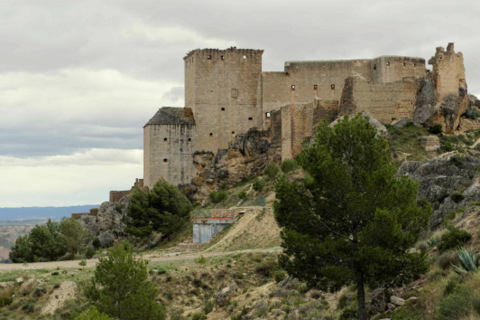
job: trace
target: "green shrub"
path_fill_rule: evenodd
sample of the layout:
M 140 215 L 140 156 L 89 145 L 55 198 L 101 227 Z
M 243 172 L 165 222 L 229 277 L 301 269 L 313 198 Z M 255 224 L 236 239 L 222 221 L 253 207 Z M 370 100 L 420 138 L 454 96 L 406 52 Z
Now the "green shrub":
M 465 117 L 474 120 L 476 120 L 480 115 L 478 111 L 474 109 L 467 109 L 467 111 L 462 115 Z
M 194 259 L 195 263 L 201 264 L 205 264 L 206 262 L 206 258 L 202 255 L 198 258 L 196 258 Z
M 0 294 L 0 308 L 11 304 L 13 300 L 10 293 L 5 291 Z
M 80 266 L 86 266 L 87 264 L 86 260 L 84 259 L 82 259 L 79 263 Z
M 92 244 L 94 248 L 98 250 L 101 246 L 101 241 L 100 243 L 99 237 L 98 239 L 97 237 L 93 239 Z
M 105 314 L 100 312 L 94 307 L 92 306 L 77 317 L 76 316 L 75 320 L 112 320 L 114 319 Z
M 253 189 L 258 192 L 262 192 L 265 186 L 265 181 L 262 180 L 257 178 L 254 182 L 253 185 Z
M 451 199 L 456 203 L 458 203 L 462 201 L 465 197 L 462 193 L 458 191 L 454 191 L 451 196 Z
M 280 170 L 273 162 L 270 162 L 266 167 L 264 171 L 264 174 L 268 176 L 269 178 L 273 178 L 277 175 Z
M 436 124 L 434 125 L 433 125 L 428 128 L 428 132 L 432 134 L 437 134 L 442 133 L 442 125 L 440 124 Z
M 438 266 L 443 270 L 447 270 L 446 269 L 451 267 L 452 263 L 455 263 L 457 259 L 457 255 L 455 252 L 451 251 L 447 251 L 439 255 L 437 262 Z
M 205 314 L 201 313 L 195 313 L 194 315 L 193 313 L 192 320 L 206 320 L 207 318 L 207 316 Z
M 216 191 L 212 191 L 209 195 L 210 199 L 212 203 L 219 203 L 223 201 L 227 198 L 227 192 L 223 190 L 220 190 Z
M 452 144 L 450 143 L 452 142 L 446 141 L 443 145 L 443 149 L 445 152 L 449 152 L 454 150 L 454 148 Z
M 286 160 L 282 162 L 281 167 L 282 172 L 286 174 L 298 168 L 299 167 L 297 161 L 294 159 L 286 159 Z
M 357 309 L 354 307 L 348 307 L 350 308 L 345 308 L 342 312 L 339 318 L 340 320 L 344 320 L 357 319 Z
M 273 272 L 273 276 L 275 280 L 277 283 L 280 282 L 285 279 L 286 275 L 286 273 L 284 271 L 280 270 Z
M 465 288 L 461 288 L 463 289 L 454 290 L 454 292 L 446 296 L 440 301 L 439 306 L 439 320 L 454 320 L 461 319 L 469 315 L 474 311 L 478 316 L 480 302 L 478 295 L 476 292 L 469 290 Z
M 88 259 L 91 259 L 95 254 L 95 249 L 91 247 L 88 247 L 85 253 L 85 257 Z
M 211 300 L 207 300 L 206 302 L 205 300 L 204 307 L 204 313 L 207 314 L 208 314 L 213 310 L 214 306 L 214 302 Z
M 472 235 L 468 232 L 464 230 L 456 228 L 452 228 L 442 236 L 437 246 L 439 251 L 443 252 L 447 250 L 456 248 L 461 246 L 465 243 L 471 239 Z
M 244 190 L 242 191 L 238 194 L 238 197 L 243 200 L 244 199 L 247 197 L 247 194 L 245 190 Z

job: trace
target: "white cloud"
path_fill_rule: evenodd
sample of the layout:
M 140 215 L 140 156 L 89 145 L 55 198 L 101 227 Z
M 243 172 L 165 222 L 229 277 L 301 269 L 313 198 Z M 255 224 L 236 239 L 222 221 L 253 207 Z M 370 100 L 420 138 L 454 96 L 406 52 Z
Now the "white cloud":
M 110 190 L 129 190 L 135 179 L 143 177 L 142 168 L 142 150 L 124 150 L 92 149 L 66 156 L 57 156 L 29 158 L 0 157 L 0 175 L 4 182 L 0 186 L 0 207 L 33 206 L 62 206 L 91 203 L 100 203 L 108 200 Z
M 125 26 L 122 31 L 123 36 L 128 39 L 140 37 L 150 42 L 164 41 L 165 45 L 169 45 L 183 43 L 193 46 L 199 46 L 213 48 L 224 48 L 236 45 L 234 41 L 226 41 L 221 39 L 209 38 L 203 36 L 196 31 L 179 26 L 158 27 L 156 26 L 146 24 L 140 20 L 137 21 Z

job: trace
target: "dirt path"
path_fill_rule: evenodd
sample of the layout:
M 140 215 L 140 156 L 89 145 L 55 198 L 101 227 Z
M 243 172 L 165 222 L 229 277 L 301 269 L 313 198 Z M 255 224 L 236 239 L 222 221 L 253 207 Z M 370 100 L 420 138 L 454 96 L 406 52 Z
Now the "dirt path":
M 212 257 L 224 256 L 241 253 L 272 253 L 281 252 L 281 247 L 271 247 L 273 248 L 261 249 L 251 249 L 220 252 L 206 252 L 200 251 L 195 253 L 191 253 L 175 255 L 174 254 L 166 255 L 162 253 L 154 253 L 146 255 L 142 255 L 144 259 L 148 259 L 152 262 L 163 262 L 187 260 L 193 260 L 202 256 L 207 258 Z M 54 269 L 58 267 L 63 268 L 78 268 L 80 260 L 72 260 L 66 261 L 43 262 L 23 264 L 18 263 L 12 264 L 0 264 L 0 272 L 38 269 Z M 87 264 L 84 268 L 92 268 L 96 266 L 98 259 L 90 259 L 86 260 Z

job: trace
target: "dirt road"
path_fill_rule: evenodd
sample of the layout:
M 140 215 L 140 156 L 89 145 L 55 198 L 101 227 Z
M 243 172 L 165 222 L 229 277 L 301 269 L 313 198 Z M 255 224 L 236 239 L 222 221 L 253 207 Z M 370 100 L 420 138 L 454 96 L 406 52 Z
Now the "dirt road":
M 233 251 L 219 252 L 200 252 L 180 254 L 165 254 L 161 252 L 144 255 L 142 257 L 156 263 L 185 260 L 193 260 L 202 256 L 207 258 L 210 257 L 214 257 L 230 255 L 241 253 L 270 253 L 281 252 L 281 247 L 272 247 L 274 248 L 260 249 L 250 249 Z M 63 261 L 43 262 L 23 264 L 19 263 L 9 264 L 0 264 L 0 272 L 4 272 L 16 270 L 48 269 L 54 269 L 58 267 L 63 268 L 78 268 L 80 260 L 72 260 L 68 261 Z M 90 259 L 86 261 L 87 265 L 83 268 L 92 268 L 96 266 L 98 259 Z

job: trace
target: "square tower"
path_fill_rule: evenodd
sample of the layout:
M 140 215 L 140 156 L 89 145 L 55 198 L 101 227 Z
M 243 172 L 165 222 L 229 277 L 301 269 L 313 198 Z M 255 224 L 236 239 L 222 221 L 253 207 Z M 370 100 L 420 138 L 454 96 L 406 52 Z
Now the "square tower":
M 253 127 L 262 128 L 262 112 L 258 100 L 259 79 L 262 71 L 262 58 L 263 50 L 239 49 L 233 47 L 225 50 L 211 49 L 197 49 L 190 52 L 184 57 L 185 67 L 185 107 L 192 109 L 196 124 L 196 149 L 200 151 L 211 151 L 216 153 L 218 149 L 225 149 L 236 134 L 244 133 Z

